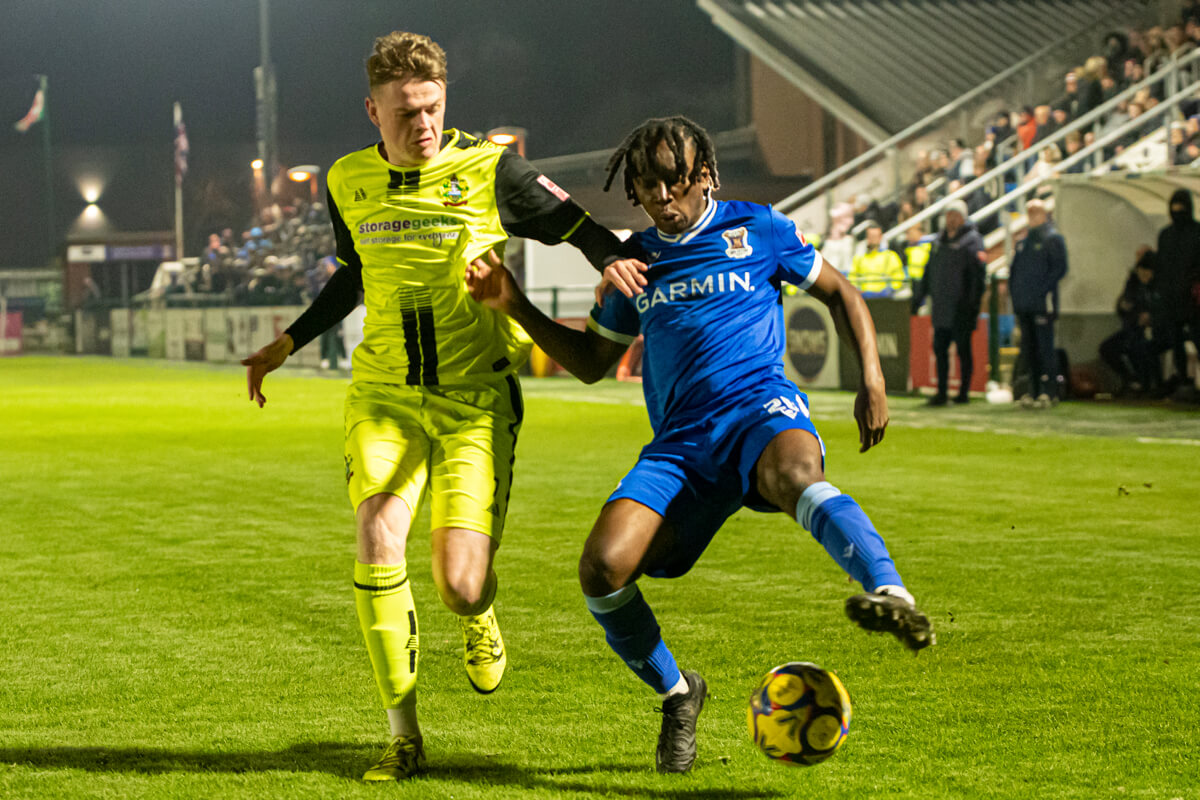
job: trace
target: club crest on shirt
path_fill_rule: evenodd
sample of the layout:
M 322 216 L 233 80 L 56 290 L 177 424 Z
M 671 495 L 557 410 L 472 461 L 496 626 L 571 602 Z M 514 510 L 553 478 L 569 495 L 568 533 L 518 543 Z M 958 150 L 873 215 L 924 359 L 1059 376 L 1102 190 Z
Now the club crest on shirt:
M 469 190 L 469 184 L 465 179 L 461 178 L 455 174 L 453 174 L 442 183 L 441 194 L 444 206 L 458 207 L 466 204 L 467 200 L 466 195 Z
M 727 243 L 726 255 L 731 258 L 738 259 L 745 258 L 752 254 L 753 250 L 748 241 L 748 231 L 744 226 L 724 231 L 721 235 Z

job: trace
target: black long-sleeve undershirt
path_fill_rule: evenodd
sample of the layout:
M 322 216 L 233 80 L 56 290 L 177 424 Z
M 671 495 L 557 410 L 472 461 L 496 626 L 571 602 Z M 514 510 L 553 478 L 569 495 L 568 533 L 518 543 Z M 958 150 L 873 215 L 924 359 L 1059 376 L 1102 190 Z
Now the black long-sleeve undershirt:
M 313 340 L 346 317 L 358 305 L 362 287 L 362 264 L 344 265 L 336 270 L 313 302 L 285 332 L 293 338 L 293 353 Z

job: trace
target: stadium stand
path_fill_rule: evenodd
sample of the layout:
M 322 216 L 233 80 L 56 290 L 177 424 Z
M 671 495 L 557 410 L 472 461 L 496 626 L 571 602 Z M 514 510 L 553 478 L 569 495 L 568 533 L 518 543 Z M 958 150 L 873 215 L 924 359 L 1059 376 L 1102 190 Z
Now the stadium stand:
M 879 140 L 953 102 L 1029 56 L 1041 54 L 1061 41 L 1064 31 L 1090 30 L 1098 19 L 1111 20 L 1144 6 L 1136 0 L 993 0 L 989 2 L 947 2 L 943 0 L 910 0 L 901 3 L 858 0 L 847 2 L 773 2 L 769 0 L 700 0 L 699 6 L 713 17 L 714 23 L 750 51 L 766 56 L 802 87 L 840 98 L 849 120 L 869 139 Z

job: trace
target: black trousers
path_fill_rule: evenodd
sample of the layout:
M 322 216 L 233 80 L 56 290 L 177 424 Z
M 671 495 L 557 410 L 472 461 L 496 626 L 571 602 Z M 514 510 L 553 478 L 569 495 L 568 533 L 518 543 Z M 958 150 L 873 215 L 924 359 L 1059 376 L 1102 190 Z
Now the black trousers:
M 971 346 L 972 337 L 975 330 L 975 320 L 971 319 L 969 325 L 963 322 L 952 327 L 934 328 L 933 345 L 936 362 L 938 396 L 945 397 L 948 393 L 949 357 L 949 348 L 951 343 L 955 343 L 960 367 L 960 389 L 958 394 L 963 397 L 968 396 L 973 370 L 973 356 Z
M 1016 316 L 1020 327 L 1021 337 L 1020 356 L 1031 372 L 1030 394 L 1036 398 L 1042 393 L 1051 394 L 1057 393 L 1057 369 L 1054 346 L 1053 317 L 1044 313 L 1018 313 Z
M 1154 326 L 1154 338 L 1161 342 L 1163 349 L 1172 349 L 1176 378 L 1179 382 L 1187 379 L 1187 357 L 1185 343 L 1189 338 L 1200 352 L 1200 320 L 1193 319 L 1189 320 L 1186 315 L 1169 317 L 1163 320 L 1155 319 Z
M 1138 382 L 1146 389 L 1153 389 L 1161 382 L 1162 372 L 1158 357 L 1166 348 L 1159 342 L 1146 339 L 1144 329 L 1138 327 L 1124 328 L 1107 338 L 1101 343 L 1099 351 L 1102 359 L 1115 371 L 1120 375 L 1125 383 Z
M 321 358 L 330 362 L 332 366 L 336 368 L 340 359 L 345 357 L 345 351 L 341 335 L 341 327 L 339 323 L 319 336 L 320 342 Z

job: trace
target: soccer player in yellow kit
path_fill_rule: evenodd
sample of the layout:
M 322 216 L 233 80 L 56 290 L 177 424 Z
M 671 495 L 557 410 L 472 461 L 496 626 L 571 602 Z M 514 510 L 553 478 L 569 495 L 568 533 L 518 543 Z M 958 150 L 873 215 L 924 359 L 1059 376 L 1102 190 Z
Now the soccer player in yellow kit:
M 487 694 L 499 686 L 507 659 L 492 606 L 498 584 L 492 563 L 501 538 L 512 481 L 515 443 L 522 418 L 521 392 L 514 373 L 527 358 L 531 340 L 512 319 L 472 300 L 465 286 L 466 267 L 502 245 L 510 234 L 550 243 L 570 242 L 627 295 L 644 282 L 644 263 L 618 257 L 619 241 L 524 159 L 502 147 L 444 126 L 446 79 L 445 52 L 426 36 L 398 31 L 377 39 L 367 65 L 370 92 L 365 108 L 382 141 L 338 159 L 326 175 L 340 267 L 310 307 L 281 336 L 246 360 L 250 398 L 263 405 L 262 377 L 283 363 L 287 356 L 345 317 L 357 304 L 360 290 L 367 310 L 363 341 L 353 353 L 353 378 L 345 402 L 345 466 L 349 493 L 356 515 L 358 549 L 353 578 L 357 612 L 393 737 L 379 762 L 365 773 L 364 780 L 394 780 L 416 773 L 426 758 L 416 714 L 418 627 L 405 562 L 405 543 L 422 495 L 428 486 L 431 509 L 433 577 L 442 601 L 461 618 L 467 675 L 474 689 Z

